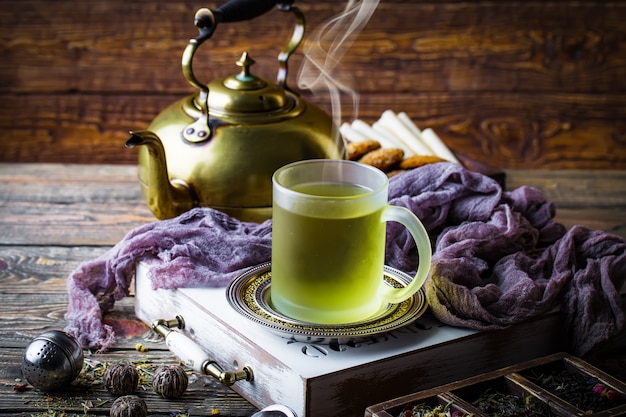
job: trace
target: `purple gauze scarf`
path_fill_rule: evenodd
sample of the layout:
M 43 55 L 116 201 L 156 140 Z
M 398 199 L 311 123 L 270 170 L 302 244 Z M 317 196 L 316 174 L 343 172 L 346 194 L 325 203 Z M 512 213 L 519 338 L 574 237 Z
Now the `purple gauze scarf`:
M 434 253 L 426 292 L 429 305 L 437 318 L 447 324 L 475 329 L 500 329 L 548 311 L 557 306 L 561 307 L 574 353 L 584 355 L 623 329 L 625 319 L 618 290 L 626 278 L 626 241 L 618 236 L 577 226 L 568 231 L 553 220 L 555 207 L 534 188 L 523 187 L 505 193 L 494 180 L 451 163 L 439 163 L 424 166 L 393 177 L 390 181 L 389 203 L 409 208 L 422 220 L 433 242 Z M 162 261 L 149 272 L 155 289 L 203 286 L 224 286 L 249 267 L 271 260 L 271 220 L 260 224 L 241 222 L 213 209 L 194 209 L 175 218 L 146 224 L 131 231 L 113 248 L 98 258 L 82 263 L 68 278 L 69 300 L 66 331 L 75 336 L 83 346 L 106 350 L 114 343 L 114 330 L 103 322 L 103 315 L 114 307 L 115 301 L 128 295 L 137 259 L 154 257 Z M 417 259 L 414 243 L 407 231 L 400 225 L 388 223 L 386 263 L 408 273 L 416 271 Z

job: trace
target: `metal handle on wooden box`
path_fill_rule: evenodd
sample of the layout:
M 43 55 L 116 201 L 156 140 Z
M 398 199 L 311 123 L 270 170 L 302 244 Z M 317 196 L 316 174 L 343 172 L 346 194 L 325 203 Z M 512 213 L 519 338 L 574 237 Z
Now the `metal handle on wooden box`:
M 172 328 L 184 329 L 184 320 L 182 316 L 178 316 L 174 319 L 168 320 L 160 319 L 155 321 L 152 325 L 153 330 L 163 336 L 168 347 L 185 365 L 194 370 L 214 377 L 225 386 L 230 386 L 239 380 L 253 381 L 253 373 L 251 368 L 247 366 L 240 370 L 232 371 L 225 371 L 213 360 L 208 358 L 206 352 L 197 344 L 181 333 L 173 331 Z

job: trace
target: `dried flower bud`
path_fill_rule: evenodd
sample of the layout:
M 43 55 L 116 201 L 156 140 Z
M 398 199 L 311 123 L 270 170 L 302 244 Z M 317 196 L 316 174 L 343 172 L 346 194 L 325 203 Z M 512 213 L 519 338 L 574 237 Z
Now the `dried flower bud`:
M 600 395 L 602 394 L 605 389 L 605 387 L 604 386 L 600 384 L 597 384 L 593 387 L 592 391 L 597 394 Z
M 610 403 L 616 403 L 621 400 L 621 395 L 616 391 L 612 389 L 607 389 L 605 394 L 607 399 Z
M 138 372 L 134 366 L 127 363 L 118 363 L 110 366 L 106 371 L 104 377 L 104 385 L 109 392 L 114 395 L 123 395 L 132 394 L 138 386 L 139 375 Z
M 153 390 L 164 398 L 176 398 L 181 396 L 186 390 L 188 386 L 188 377 L 184 369 L 178 365 L 174 365 L 172 366 L 160 366 L 154 373 L 152 378 L 153 382 Z
M 146 402 L 139 397 L 134 395 L 128 395 L 117 398 L 111 406 L 110 413 L 110 417 L 147 417 L 148 412 Z

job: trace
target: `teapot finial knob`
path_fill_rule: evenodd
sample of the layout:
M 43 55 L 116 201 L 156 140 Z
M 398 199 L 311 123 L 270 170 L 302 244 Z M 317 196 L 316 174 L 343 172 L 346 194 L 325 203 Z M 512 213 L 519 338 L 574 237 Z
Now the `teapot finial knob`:
M 242 55 L 236 63 L 236 65 L 240 66 L 242 69 L 241 73 L 236 77 L 242 81 L 247 81 L 253 78 L 250 72 L 250 67 L 256 63 L 249 55 L 247 51 L 242 53 Z

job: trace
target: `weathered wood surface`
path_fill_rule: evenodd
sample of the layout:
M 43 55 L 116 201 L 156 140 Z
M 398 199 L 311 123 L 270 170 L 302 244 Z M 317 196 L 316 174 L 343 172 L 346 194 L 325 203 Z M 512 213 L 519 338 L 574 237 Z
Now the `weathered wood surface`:
M 82 401 L 102 405 L 89 411 L 88 415 L 107 415 L 111 397 L 101 385 L 89 389 L 77 388 L 61 395 L 48 396 L 31 389 L 19 392 L 13 390 L 20 376 L 21 354 L 31 339 L 47 330 L 64 328 L 67 305 L 66 278 L 80 263 L 100 256 L 119 241 L 130 229 L 155 220 L 145 205 L 136 178 L 136 168 L 132 166 L 119 166 L 0 163 L 0 397 L 0 416 L 17 416 L 46 415 L 48 409 L 83 415 Z M 580 224 L 613 232 L 626 237 L 626 171 L 527 171 L 511 170 L 506 172 L 509 189 L 524 185 L 538 186 L 557 207 L 557 219 L 569 225 Z M 172 363 L 177 361 L 154 336 L 151 331 L 134 317 L 134 298 L 128 297 L 118 303 L 107 319 L 121 336 L 113 350 L 104 354 L 93 353 L 89 359 L 112 362 L 125 358 L 132 360 L 148 359 L 160 363 Z M 169 416 L 171 412 L 188 412 L 195 416 L 210 415 L 215 408 L 224 416 L 250 416 L 256 409 L 232 391 L 204 378 L 200 378 L 191 385 L 189 393 L 180 401 L 162 401 L 149 390 L 139 393 L 148 400 L 151 415 Z M 150 349 L 147 353 L 136 352 L 135 343 L 142 343 Z
M 0 389 L 3 395 L 0 405 L 0 416 L 15 417 L 43 417 L 56 416 L 60 417 L 109 416 L 111 406 L 115 398 L 103 388 L 101 380 L 92 384 L 90 380 L 85 383 L 79 381 L 61 393 L 49 394 L 37 393 L 30 389 L 23 391 L 13 391 L 13 386 L 19 384 L 13 380 L 21 372 L 19 366 L 24 348 L 3 348 L 4 352 L 0 356 L 0 375 L 3 385 Z M 175 416 L 210 416 L 216 413 L 221 416 L 249 416 L 258 410 L 233 391 L 222 387 L 209 377 L 200 376 L 191 380 L 183 400 L 167 400 L 154 393 L 150 386 L 138 387 L 139 394 L 148 404 L 150 416 L 168 417 Z M 171 365 L 175 363 L 169 352 L 156 350 L 142 353 L 127 349 L 107 353 L 107 355 L 95 355 L 90 359 L 111 364 L 122 361 L 134 363 L 143 363 L 149 366 Z
M 387 108 L 408 113 L 421 127 L 433 127 L 452 149 L 482 162 L 515 169 L 539 168 L 626 169 L 626 12 L 626 2 L 593 0 L 578 2 L 564 0 L 516 2 L 394 0 L 381 2 L 368 24 L 342 60 L 341 72 L 351 77 L 361 97 L 359 117 L 371 123 Z M 123 148 L 128 130 L 145 129 L 156 114 L 175 100 L 195 92 L 183 78 L 179 59 L 188 40 L 198 33 L 192 22 L 195 10 L 222 2 L 201 2 L 129 0 L 60 1 L 24 0 L 19 2 L 0 0 L 0 162 L 134 163 L 135 152 Z M 290 15 L 274 10 L 250 23 L 223 24 L 199 51 L 195 67 L 200 79 L 206 81 L 237 72 L 234 62 L 245 49 L 256 59 L 255 73 L 274 80 L 277 66 L 274 58 L 290 36 L 293 20 Z M 307 34 L 343 9 L 346 2 L 304 0 L 296 3 L 307 17 Z M 294 87 L 302 58 L 302 48 L 291 59 L 289 83 Z M 330 112 L 329 100 L 325 95 L 313 96 L 304 90 L 303 95 Z M 348 120 L 352 115 L 348 105 L 344 114 Z
M 562 223 L 569 228 L 575 225 L 583 225 L 592 229 L 604 230 L 626 238 L 626 171 L 583 171 L 571 170 L 553 171 L 531 170 L 513 170 L 507 172 L 507 188 L 512 189 L 525 185 L 531 185 L 541 190 L 547 200 L 552 201 L 556 208 L 556 220 Z
M 3 163 L 0 167 L 0 245 L 89 245 L 98 246 L 115 244 L 131 229 L 147 222 L 156 220 L 145 204 L 136 177 L 136 167 L 108 165 L 15 164 Z M 593 228 L 610 231 L 626 238 L 626 171 L 542 170 L 507 170 L 507 188 L 512 189 L 525 185 L 537 187 L 557 208 L 557 220 L 570 227 L 576 224 L 583 224 Z
M 0 416 L 84 416 L 107 415 L 114 399 L 99 381 L 92 387 L 80 383 L 72 388 L 49 396 L 30 387 L 23 391 L 13 391 L 21 382 L 21 355 L 31 339 L 48 330 L 64 328 L 68 299 L 65 279 L 81 263 L 102 255 L 131 229 L 155 219 L 145 205 L 137 185 L 135 168 L 116 166 L 70 166 L 43 164 L 22 165 L 16 164 L 0 164 L 0 351 Z M 256 411 L 255 407 L 231 390 L 206 377 L 197 374 L 192 380 L 184 399 L 176 401 L 162 399 L 149 388 L 139 392 L 149 405 L 150 415 L 159 416 L 185 415 L 207 416 L 216 410 L 224 416 L 249 416 Z M 105 354 L 88 354 L 87 359 L 112 364 L 120 360 L 146 361 L 155 365 L 177 363 L 176 359 L 150 329 L 134 317 L 134 298 L 128 297 L 116 303 L 114 311 L 107 315 L 106 321 L 114 327 L 119 337 L 115 348 Z M 135 348 L 137 342 L 148 348 L 148 352 L 138 352 Z M 92 406 L 86 411 L 84 403 Z
M 135 166 L 68 166 L 49 164 L 4 164 L 0 170 L 2 216 L 0 220 L 2 243 L 75 246 L 86 245 L 112 245 L 123 237 L 129 230 L 146 222 L 156 220 L 145 204 L 138 184 Z

